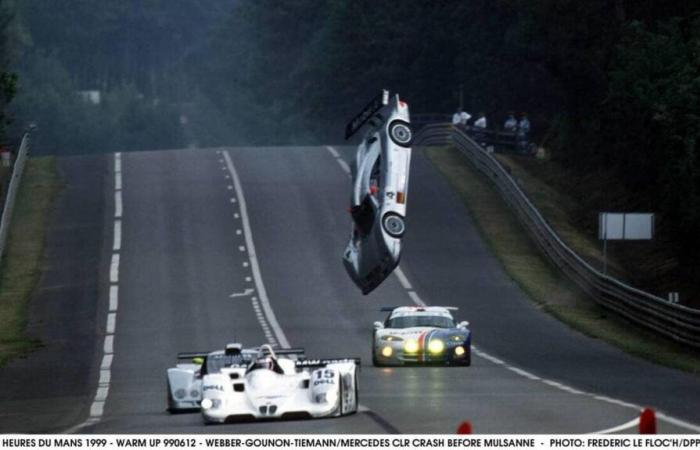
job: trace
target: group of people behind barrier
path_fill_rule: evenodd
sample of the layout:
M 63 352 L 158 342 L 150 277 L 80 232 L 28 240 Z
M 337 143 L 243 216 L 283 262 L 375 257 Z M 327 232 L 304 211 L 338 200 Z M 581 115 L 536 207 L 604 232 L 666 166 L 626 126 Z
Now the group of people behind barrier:
M 520 120 L 517 120 L 514 113 L 509 113 L 501 131 L 491 130 L 488 129 L 488 122 L 485 113 L 480 113 L 476 120 L 471 124 L 469 122 L 472 116 L 460 108 L 454 114 L 452 118 L 452 125 L 464 128 L 478 142 L 485 147 L 487 144 L 499 146 L 501 145 L 508 146 L 513 146 L 518 153 L 526 154 L 531 153 L 530 133 L 531 129 L 530 122 L 526 113 L 521 114 Z

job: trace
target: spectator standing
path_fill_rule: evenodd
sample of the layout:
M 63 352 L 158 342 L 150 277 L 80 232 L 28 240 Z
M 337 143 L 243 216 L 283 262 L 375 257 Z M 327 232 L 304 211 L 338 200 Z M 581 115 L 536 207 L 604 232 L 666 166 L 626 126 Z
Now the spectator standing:
M 518 151 L 521 153 L 527 153 L 529 145 L 530 123 L 526 113 L 523 113 L 521 118 L 518 123 L 517 132 L 517 141 Z
M 487 128 L 487 121 L 486 117 L 484 113 L 479 113 L 479 118 L 475 121 L 474 126 L 478 128 L 485 129 Z
M 455 126 L 459 125 L 461 121 L 461 111 L 459 108 L 454 114 L 452 117 L 452 124 Z
M 478 119 L 474 123 L 475 130 L 474 136 L 475 140 L 485 147 L 485 131 L 487 127 L 487 120 L 484 112 L 480 113 Z
M 503 127 L 506 132 L 510 132 L 515 133 L 518 127 L 518 122 L 515 117 L 514 113 L 509 113 L 507 120 L 505 122 Z
M 464 127 L 466 127 L 468 121 L 471 117 L 472 116 L 468 113 L 462 110 L 460 114 L 460 124 Z

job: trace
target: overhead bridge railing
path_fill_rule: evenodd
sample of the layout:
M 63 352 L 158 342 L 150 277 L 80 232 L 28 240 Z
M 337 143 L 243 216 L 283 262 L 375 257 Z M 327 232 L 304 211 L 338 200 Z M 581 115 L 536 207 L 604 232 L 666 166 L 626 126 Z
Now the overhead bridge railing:
M 517 183 L 497 160 L 462 130 L 445 123 L 425 125 L 415 137 L 413 146 L 435 146 L 452 145 L 465 155 L 477 169 L 487 176 L 496 186 L 502 195 L 542 250 L 557 267 L 601 305 L 618 313 L 631 321 L 678 341 L 696 348 L 700 348 L 700 311 L 667 301 L 663 298 L 633 287 L 599 271 L 574 252 L 557 234 L 550 226 Z

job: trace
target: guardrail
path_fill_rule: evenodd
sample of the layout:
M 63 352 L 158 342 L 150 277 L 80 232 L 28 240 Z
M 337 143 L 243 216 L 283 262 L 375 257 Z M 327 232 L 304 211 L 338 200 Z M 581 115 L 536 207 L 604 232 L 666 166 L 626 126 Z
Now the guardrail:
M 517 183 L 496 159 L 479 145 L 462 130 L 454 128 L 451 124 L 433 124 L 425 126 L 416 136 L 414 146 L 432 146 L 452 144 L 470 160 L 475 167 L 490 179 L 542 250 L 557 267 L 601 305 L 618 313 L 629 320 L 678 341 L 696 348 L 700 348 L 700 311 L 682 305 L 671 303 L 660 297 L 633 287 L 594 268 L 573 251 L 557 234 L 550 226 Z
M 1 218 L 0 219 L 0 262 L 3 256 L 6 246 L 10 225 L 13 210 L 17 193 L 23 172 L 30 145 L 29 140 L 29 135 L 27 132 L 23 137 L 15 160 Z

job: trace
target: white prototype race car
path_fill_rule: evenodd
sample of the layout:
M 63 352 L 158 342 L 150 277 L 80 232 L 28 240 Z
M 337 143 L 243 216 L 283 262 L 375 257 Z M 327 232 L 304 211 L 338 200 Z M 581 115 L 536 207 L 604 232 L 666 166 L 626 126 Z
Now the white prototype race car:
M 398 265 L 401 254 L 401 240 L 405 230 L 406 205 L 408 190 L 412 135 L 408 105 L 396 95 L 390 98 L 388 91 L 384 91 L 374 99 L 347 125 L 345 134 L 346 140 L 361 129 L 367 129 L 364 138 L 358 147 L 354 164 L 352 168 L 353 181 L 350 212 L 353 222 L 351 237 L 343 256 L 344 265 L 351 278 L 366 295 L 382 283 Z
M 375 322 L 374 326 L 372 356 L 374 366 L 387 366 L 425 364 L 454 365 L 467 366 L 471 365 L 471 332 L 468 327 L 469 323 L 465 321 L 456 324 L 450 311 L 458 308 L 451 307 L 429 306 L 422 307 L 412 306 L 402 306 L 400 307 L 383 307 L 381 310 L 389 313 L 384 322 Z
M 334 417 L 352 414 L 358 411 L 358 372 L 360 365 L 360 358 L 322 359 L 308 359 L 303 357 L 304 349 L 285 349 L 273 350 L 271 346 L 265 345 L 255 349 L 243 349 L 240 344 L 229 344 L 224 351 L 201 354 L 184 354 L 196 358 L 203 358 L 198 375 L 201 388 L 199 407 L 205 423 L 220 423 L 272 419 L 292 419 Z M 169 375 L 170 392 L 174 391 L 170 368 Z

